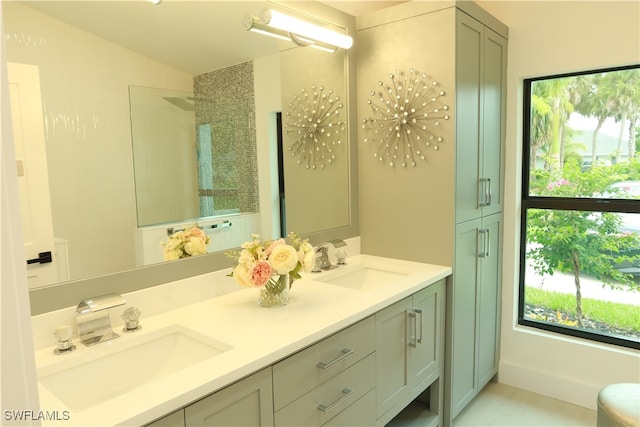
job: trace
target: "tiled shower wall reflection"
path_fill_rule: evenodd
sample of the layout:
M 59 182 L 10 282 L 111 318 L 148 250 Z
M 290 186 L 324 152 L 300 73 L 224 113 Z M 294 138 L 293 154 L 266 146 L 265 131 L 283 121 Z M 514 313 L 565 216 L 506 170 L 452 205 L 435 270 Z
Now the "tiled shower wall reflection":
M 199 75 L 194 77 L 195 111 L 199 172 L 199 184 L 200 216 L 204 217 L 235 210 L 242 212 L 258 212 L 259 206 L 256 136 L 253 62 L 246 62 L 241 64 Z

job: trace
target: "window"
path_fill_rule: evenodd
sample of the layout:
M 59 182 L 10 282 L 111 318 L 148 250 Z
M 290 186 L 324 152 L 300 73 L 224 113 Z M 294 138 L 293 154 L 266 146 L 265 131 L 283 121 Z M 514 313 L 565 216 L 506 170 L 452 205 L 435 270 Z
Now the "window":
M 529 79 L 524 81 L 524 136 L 519 305 L 519 324 L 598 341 L 640 349 L 640 153 L 640 65 Z

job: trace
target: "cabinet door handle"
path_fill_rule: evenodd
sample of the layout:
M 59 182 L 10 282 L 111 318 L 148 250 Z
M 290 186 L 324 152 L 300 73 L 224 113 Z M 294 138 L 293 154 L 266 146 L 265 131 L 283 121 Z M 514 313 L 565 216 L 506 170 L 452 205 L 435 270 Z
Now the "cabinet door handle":
M 479 254 L 478 256 L 482 258 L 486 258 L 490 256 L 490 230 L 486 228 L 482 229 L 481 228 L 478 232 L 482 237 L 482 243 L 481 241 L 482 250 Z
M 417 314 L 415 310 L 409 310 L 411 311 L 407 311 L 407 316 L 411 319 L 413 320 L 413 326 L 412 333 L 409 333 L 408 346 L 411 347 L 416 347 L 418 342 L 417 337 Z M 409 325 L 406 326 L 409 327 Z
M 490 178 L 480 178 L 482 196 L 482 200 L 479 202 L 479 206 L 483 207 L 486 206 L 490 206 L 492 197 L 491 180 Z
M 345 359 L 350 356 L 354 353 L 353 350 L 347 348 L 343 348 L 341 352 L 341 355 L 334 359 L 328 362 L 318 362 L 317 365 L 318 368 L 325 369 L 329 368 L 339 362 Z
M 342 395 L 338 399 L 331 403 L 327 405 L 323 404 L 319 404 L 317 408 L 321 411 L 326 412 L 333 410 L 336 406 L 340 405 L 343 401 L 350 397 L 353 393 L 353 391 L 349 389 L 345 388 L 344 387 L 341 391 Z
M 416 338 L 417 343 L 422 343 L 423 333 L 423 314 L 422 309 L 414 308 L 413 311 L 420 316 L 419 321 L 417 319 L 416 321 L 419 326 L 419 333 L 417 339 Z

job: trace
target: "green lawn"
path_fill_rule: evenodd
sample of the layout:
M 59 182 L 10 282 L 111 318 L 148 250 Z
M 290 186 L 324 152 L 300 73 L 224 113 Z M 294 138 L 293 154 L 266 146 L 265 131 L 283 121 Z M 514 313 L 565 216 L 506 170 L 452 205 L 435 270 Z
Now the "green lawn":
M 635 305 L 618 303 L 582 298 L 582 309 L 584 317 L 602 322 L 615 327 L 640 331 L 640 307 Z M 576 302 L 575 295 L 546 291 L 531 287 L 527 287 L 526 294 L 526 303 L 528 304 L 546 307 L 552 310 L 575 315 L 575 310 Z

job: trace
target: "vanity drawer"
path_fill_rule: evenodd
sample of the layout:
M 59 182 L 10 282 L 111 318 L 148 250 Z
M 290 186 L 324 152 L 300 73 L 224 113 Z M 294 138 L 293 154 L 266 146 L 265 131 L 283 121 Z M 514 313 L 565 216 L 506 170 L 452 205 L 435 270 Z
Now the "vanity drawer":
M 323 427 L 365 426 L 374 426 L 376 422 L 376 417 L 375 410 L 376 400 L 375 389 L 365 394 L 365 395 L 342 412 L 327 422 Z
M 287 358 L 273 366 L 274 400 L 274 409 L 277 411 L 292 401 L 360 360 L 375 350 L 375 317 L 369 317 Z
M 375 388 L 375 352 L 355 364 L 299 398 L 275 413 L 275 426 L 300 426 L 323 425 L 331 420 Z M 372 406 L 368 411 L 373 415 L 375 411 Z

